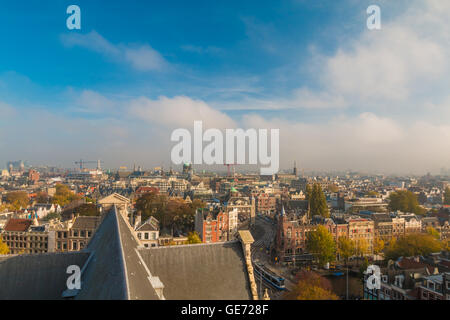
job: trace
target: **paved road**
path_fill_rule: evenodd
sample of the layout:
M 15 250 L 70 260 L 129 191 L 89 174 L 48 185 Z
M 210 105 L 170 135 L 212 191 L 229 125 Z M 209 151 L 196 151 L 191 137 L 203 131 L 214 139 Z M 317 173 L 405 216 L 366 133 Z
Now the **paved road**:
M 257 216 L 255 226 L 251 231 L 255 241 L 252 245 L 252 255 L 253 261 L 258 261 L 265 264 L 267 266 L 269 266 L 270 258 L 270 254 L 267 253 L 266 249 L 271 246 L 276 234 L 276 226 L 262 217 Z M 267 287 L 269 295 L 272 300 L 278 300 L 282 298 L 284 292 L 273 288 L 261 279 L 255 273 L 255 280 L 257 283 L 258 293 L 262 292 L 262 294 Z M 270 269 L 276 273 L 279 274 L 278 270 L 270 265 Z M 291 287 L 290 283 L 285 283 L 287 288 Z M 260 289 L 262 284 L 262 290 Z

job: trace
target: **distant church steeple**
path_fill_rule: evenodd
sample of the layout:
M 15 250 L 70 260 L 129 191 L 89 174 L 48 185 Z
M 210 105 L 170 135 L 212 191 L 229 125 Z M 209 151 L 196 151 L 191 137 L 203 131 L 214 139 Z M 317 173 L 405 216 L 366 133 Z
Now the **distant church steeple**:
M 294 161 L 294 164 L 293 173 L 296 177 L 297 175 L 297 170 L 296 161 Z

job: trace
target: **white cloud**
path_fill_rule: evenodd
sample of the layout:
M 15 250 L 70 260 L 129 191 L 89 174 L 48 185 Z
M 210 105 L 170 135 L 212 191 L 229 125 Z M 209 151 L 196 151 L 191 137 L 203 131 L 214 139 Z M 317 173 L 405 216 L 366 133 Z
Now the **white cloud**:
M 103 95 L 95 91 L 89 90 L 83 90 L 78 97 L 75 102 L 76 107 L 75 108 L 76 111 L 87 113 L 104 113 L 113 112 L 116 107 L 119 106 L 117 102 L 109 99 Z
M 183 96 L 179 96 L 172 98 L 162 96 L 156 100 L 152 100 L 145 97 L 133 100 L 129 104 L 129 109 L 131 114 L 149 122 L 156 124 L 161 124 L 170 127 L 176 127 L 191 128 L 195 120 L 203 120 L 203 127 L 216 128 L 231 128 L 235 127 L 234 121 L 227 115 L 219 111 L 214 109 L 204 102 L 200 100 L 196 100 Z
M 111 43 L 101 35 L 95 31 L 92 31 L 87 34 L 76 34 L 78 33 L 63 34 L 61 37 L 63 44 L 69 47 L 80 46 L 101 54 L 114 61 L 129 64 L 134 69 L 138 71 L 160 71 L 168 68 L 169 64 L 160 53 L 147 44 L 143 45 L 125 45 L 123 44 L 115 45 Z
M 246 127 L 280 129 L 280 153 L 281 165 L 285 167 L 291 166 L 293 160 L 297 160 L 307 170 L 349 169 L 399 173 L 420 172 L 424 173 L 429 171 L 438 172 L 440 168 L 450 163 L 450 154 L 445 151 L 450 149 L 450 125 L 435 125 L 421 120 L 407 125 L 403 125 L 389 118 L 380 117 L 370 113 L 363 113 L 353 117 L 337 117 L 326 122 L 317 124 L 301 122 L 295 122 L 278 119 L 266 120 L 259 116 L 246 116 L 243 121 Z

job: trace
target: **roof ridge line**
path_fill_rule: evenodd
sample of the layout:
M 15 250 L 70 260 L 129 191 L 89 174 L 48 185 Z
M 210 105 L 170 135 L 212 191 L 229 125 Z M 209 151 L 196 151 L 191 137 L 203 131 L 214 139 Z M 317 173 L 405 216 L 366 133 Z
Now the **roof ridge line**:
M 129 282 L 126 264 L 125 259 L 124 250 L 122 245 L 122 241 L 121 237 L 118 217 L 116 205 L 114 203 L 113 208 L 113 214 L 115 215 L 117 232 L 119 237 L 115 239 L 117 239 L 119 243 L 120 253 L 120 260 L 122 272 L 124 273 L 125 286 L 126 290 L 126 300 L 130 300 L 130 293 Z

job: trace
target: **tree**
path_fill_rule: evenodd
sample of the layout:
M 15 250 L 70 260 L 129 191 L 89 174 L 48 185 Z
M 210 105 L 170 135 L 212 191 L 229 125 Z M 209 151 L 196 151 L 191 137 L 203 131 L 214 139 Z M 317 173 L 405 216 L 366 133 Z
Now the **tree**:
M 359 257 L 363 257 L 365 254 L 369 253 L 369 245 L 366 239 L 358 239 L 355 243 L 356 253 Z
M 4 243 L 1 236 L 0 237 L 0 255 L 4 255 L 9 254 L 10 251 L 9 248 L 6 243 Z
M 399 238 L 395 241 L 391 241 L 390 245 L 385 249 L 385 256 L 387 260 L 396 260 L 402 256 L 407 257 L 423 255 L 427 255 L 434 252 L 438 252 L 442 250 L 442 243 L 433 236 L 429 234 L 411 234 Z
M 82 199 L 81 198 L 81 197 L 77 195 L 66 185 L 61 184 L 57 184 L 56 186 L 56 190 L 54 196 L 52 200 L 52 203 L 60 205 L 62 207 L 74 201 Z
M 8 201 L 10 205 L 13 210 L 20 210 L 21 208 L 25 208 L 28 206 L 29 202 L 29 198 L 27 193 L 23 191 L 14 191 L 9 193 L 8 193 L 6 197 L 7 203 Z
M 155 217 L 161 224 L 162 228 L 163 227 L 167 226 L 167 218 L 164 214 L 165 210 L 165 207 L 167 203 L 167 198 L 163 195 L 158 194 L 154 192 L 150 192 L 144 194 L 137 199 L 135 206 L 137 210 L 141 213 L 142 221 L 146 221 L 151 216 Z
M 293 290 L 287 293 L 284 298 L 290 300 L 338 300 L 339 298 L 332 291 L 330 282 L 316 273 L 309 271 L 301 271 L 297 276 L 297 283 Z
M 309 252 L 314 254 L 318 259 L 320 264 L 323 265 L 334 260 L 335 256 L 336 249 L 335 242 L 330 232 L 323 225 L 319 225 L 316 230 L 309 233 L 307 241 L 307 247 Z
M 52 212 L 54 213 L 49 213 L 48 215 L 44 217 L 44 220 L 49 221 L 54 219 L 58 219 L 61 220 L 61 215 L 57 212 Z
M 390 202 L 389 203 L 389 209 L 393 211 L 399 210 L 403 212 L 410 212 L 421 215 L 425 214 L 426 210 L 420 206 L 417 197 L 413 192 L 406 190 L 401 190 L 396 192 L 391 193 L 389 197 Z
M 366 194 L 370 197 L 375 197 L 379 196 L 379 193 L 375 191 L 371 190 L 373 191 L 370 191 Z
M 96 205 L 91 203 L 87 203 L 79 206 L 74 209 L 74 213 L 76 213 L 80 215 L 81 216 L 99 216 L 100 214 L 100 212 Z
M 192 230 L 194 228 L 196 209 L 205 206 L 205 203 L 195 198 L 192 202 L 188 203 L 181 199 L 169 199 L 164 195 L 151 192 L 143 195 L 136 200 L 135 208 L 141 213 L 143 221 L 147 220 L 150 216 L 154 216 L 161 224 L 163 228 L 181 229 L 184 232 Z
M 355 244 L 353 241 L 346 237 L 340 237 L 338 240 L 337 249 L 340 256 L 340 257 L 344 258 L 346 264 L 347 266 L 348 259 L 351 257 L 355 255 Z
M 450 187 L 446 187 L 444 195 L 444 204 L 446 205 L 450 205 Z
M 317 183 L 313 185 L 312 189 L 307 190 L 307 199 L 309 202 L 310 212 L 311 216 L 318 215 L 322 216 L 323 217 L 329 217 L 329 213 L 328 206 L 326 200 L 325 194 L 324 194 L 320 185 L 320 184 Z
M 377 237 L 374 241 L 373 249 L 375 254 L 377 254 L 377 255 L 382 252 L 385 246 L 385 244 L 383 240 L 378 238 Z
M 328 190 L 333 193 L 335 193 L 339 192 L 339 187 L 335 184 L 331 184 L 328 186 Z
M 307 201 L 311 201 L 310 200 L 312 194 L 312 190 L 311 185 L 307 184 L 305 192 L 305 198 Z
M 426 228 L 426 230 L 428 234 L 432 236 L 437 239 L 440 239 L 440 233 L 434 228 L 430 226 Z
M 38 192 L 35 199 L 37 203 L 48 203 L 50 199 L 50 196 L 45 192 Z
M 202 243 L 202 242 L 197 232 L 195 231 L 194 232 L 190 232 L 188 235 L 188 238 L 187 243 L 190 244 L 195 244 Z

